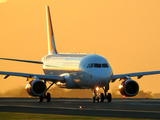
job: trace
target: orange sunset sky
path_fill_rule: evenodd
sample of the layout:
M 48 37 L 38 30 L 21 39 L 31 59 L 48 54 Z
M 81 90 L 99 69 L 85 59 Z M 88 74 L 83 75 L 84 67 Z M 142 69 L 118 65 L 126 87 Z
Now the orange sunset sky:
M 55 40 L 58 52 L 62 52 L 87 53 L 96 53 L 106 57 L 109 61 L 114 71 L 114 74 L 119 74 L 137 72 L 160 70 L 160 0 L 0 0 L 0 57 L 15 58 L 19 59 L 36 60 L 40 61 L 44 55 L 48 54 L 47 47 L 46 18 L 45 9 L 46 5 L 50 6 L 53 27 L 55 36 Z M 22 72 L 43 74 L 42 66 L 34 64 L 0 60 L 0 71 Z M 152 91 L 152 93 L 160 93 L 160 75 L 152 75 L 150 76 L 145 76 L 138 80 L 134 78 L 139 84 L 141 90 L 148 91 Z M 19 87 L 26 86 L 26 78 L 16 77 L 10 77 L 4 80 L 2 76 L 0 76 L 0 92 L 2 93 L 11 89 L 13 90 Z M 110 91 L 119 86 L 120 82 L 117 80 L 116 82 L 110 84 Z

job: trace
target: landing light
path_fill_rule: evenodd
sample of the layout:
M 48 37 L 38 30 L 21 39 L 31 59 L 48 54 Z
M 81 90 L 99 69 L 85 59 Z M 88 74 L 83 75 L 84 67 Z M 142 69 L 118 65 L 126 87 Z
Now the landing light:
M 123 86 L 121 85 L 119 85 L 119 89 L 123 88 Z
M 58 85 L 62 83 L 58 82 L 55 84 L 59 84 Z
M 26 89 L 29 88 L 31 88 L 31 86 L 32 85 L 28 84 L 26 85 Z
M 97 92 L 99 89 L 99 87 L 96 87 Z

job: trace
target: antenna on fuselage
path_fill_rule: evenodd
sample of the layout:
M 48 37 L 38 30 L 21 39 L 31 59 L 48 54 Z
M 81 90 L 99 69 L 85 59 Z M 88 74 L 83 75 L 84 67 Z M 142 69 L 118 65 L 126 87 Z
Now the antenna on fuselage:
M 49 6 L 46 6 L 46 17 L 47 27 L 47 31 L 48 45 L 48 54 L 57 54 L 57 52 L 55 44 L 54 35 L 53 31 L 51 18 Z

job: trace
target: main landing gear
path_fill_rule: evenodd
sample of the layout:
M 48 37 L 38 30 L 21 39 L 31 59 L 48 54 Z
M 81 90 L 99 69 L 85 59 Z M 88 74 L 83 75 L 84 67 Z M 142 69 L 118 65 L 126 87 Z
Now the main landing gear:
M 98 102 L 96 103 L 100 102 L 104 102 L 104 99 L 107 99 L 108 102 L 111 102 L 112 101 L 112 97 L 111 93 L 105 94 L 107 93 L 109 89 L 109 85 L 107 86 L 106 86 L 103 88 L 104 92 L 104 94 L 102 93 L 101 92 L 99 98 L 97 92 L 94 88 L 94 95 L 92 101 L 93 103 Z
M 44 97 L 46 100 L 46 102 L 50 102 L 51 100 L 51 94 L 49 93 L 46 94 L 46 92 L 44 95 L 40 96 L 39 95 L 38 102 L 43 102 Z M 46 89 L 46 91 L 55 83 L 51 83 L 47 82 L 51 85 Z M 45 82 L 46 84 L 46 81 Z
M 45 95 L 39 96 L 38 102 L 43 102 L 44 97 L 46 100 L 46 102 L 50 102 L 51 101 L 51 97 L 50 93 L 48 93 Z

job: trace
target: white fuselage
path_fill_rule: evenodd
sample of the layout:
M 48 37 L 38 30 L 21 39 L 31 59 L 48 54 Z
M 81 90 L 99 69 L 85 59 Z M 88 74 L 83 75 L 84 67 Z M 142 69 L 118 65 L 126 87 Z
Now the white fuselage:
M 113 74 L 112 68 L 107 60 L 107 59 L 102 56 L 94 54 L 55 54 L 51 55 L 44 56 L 42 60 L 44 64 L 43 67 L 44 73 L 48 75 L 59 75 L 64 76 L 65 79 L 66 77 L 66 83 L 61 84 L 59 83 L 56 84 L 60 87 L 62 87 L 76 89 L 76 88 L 87 89 L 96 87 L 102 87 L 108 85 L 110 81 Z

